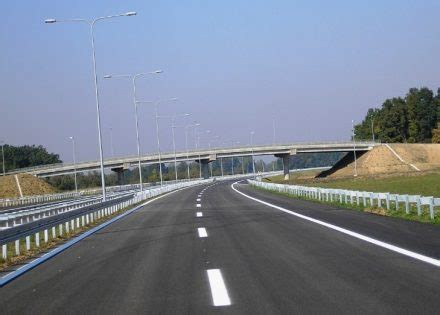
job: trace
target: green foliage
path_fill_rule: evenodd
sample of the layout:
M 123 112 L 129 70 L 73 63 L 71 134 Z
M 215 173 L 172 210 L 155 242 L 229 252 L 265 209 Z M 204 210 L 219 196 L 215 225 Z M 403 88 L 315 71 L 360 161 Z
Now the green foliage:
M 328 153 L 304 153 L 295 155 L 290 157 L 290 169 L 299 169 L 319 167 L 332 166 L 342 158 L 346 153 L 344 152 L 330 152 Z M 278 169 L 282 169 L 282 159 L 280 165 Z
M 42 145 L 36 146 L 34 145 L 14 146 L 6 144 L 4 146 L 4 150 L 5 166 L 6 172 L 13 169 L 29 167 L 48 164 L 53 164 L 62 162 L 59 158 L 59 154 L 48 153 L 46 149 Z
M 440 100 L 439 89 L 435 98 L 433 92 L 429 89 L 424 87 L 419 89 L 415 88 L 410 89 L 405 98 L 399 97 L 385 100 L 385 101 L 380 109 L 369 109 L 366 116 L 362 122 L 355 126 L 355 138 L 358 140 L 372 140 L 374 131 L 375 138 L 384 142 L 405 142 L 420 143 L 431 142 L 433 129 L 434 129 L 438 120 L 440 120 Z

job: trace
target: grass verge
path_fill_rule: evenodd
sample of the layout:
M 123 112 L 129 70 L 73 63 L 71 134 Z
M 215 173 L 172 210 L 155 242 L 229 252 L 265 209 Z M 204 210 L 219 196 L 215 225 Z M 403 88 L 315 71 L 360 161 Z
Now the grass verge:
M 286 184 L 293 184 L 314 187 L 329 188 L 376 192 L 386 192 L 398 194 L 404 194 L 428 196 L 440 197 L 440 172 L 431 172 L 429 173 L 421 173 L 401 174 L 397 176 L 391 176 L 365 177 L 332 179 L 328 178 L 317 179 L 313 178 L 313 174 L 308 174 L 292 173 L 290 181 L 285 181 L 282 177 L 276 176 L 266 179 L 267 182 Z
M 437 225 L 440 225 L 440 216 L 438 215 L 432 220 L 429 215 L 429 210 L 426 206 L 422 208 L 422 215 L 418 216 L 416 207 L 413 205 L 411 205 L 409 215 L 403 210 L 401 205 L 398 211 L 395 205 L 392 201 L 390 205 L 390 210 L 385 209 L 376 207 L 365 207 L 361 204 L 359 205 L 348 203 L 348 204 L 337 201 L 332 202 L 319 200 L 302 196 L 297 196 L 287 193 L 274 191 L 260 187 L 250 185 L 255 189 L 264 191 L 272 193 L 278 195 L 286 196 L 293 199 L 297 199 L 309 201 L 322 204 L 332 205 L 341 208 L 365 212 L 377 215 L 393 217 L 408 220 Z

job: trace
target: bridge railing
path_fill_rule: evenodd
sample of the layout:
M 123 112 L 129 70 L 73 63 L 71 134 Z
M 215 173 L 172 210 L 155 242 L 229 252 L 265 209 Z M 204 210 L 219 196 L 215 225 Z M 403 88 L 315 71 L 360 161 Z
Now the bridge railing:
M 83 205 L 73 210 L 47 217 L 40 217 L 33 221 L 27 223 L 9 227 L 0 231 L 1 259 L 6 260 L 12 257 L 27 253 L 32 250 L 37 249 L 57 239 L 67 237 L 72 234 L 82 230 L 98 221 L 105 220 L 126 208 L 132 206 L 145 200 L 167 192 L 212 181 L 213 180 L 193 180 L 149 189 L 141 192 L 124 195 L 115 199 L 90 205 Z
M 404 210 L 407 215 L 415 212 L 419 217 L 427 213 L 432 220 L 436 217 L 436 212 L 440 206 L 440 198 L 426 197 L 418 195 L 396 194 L 385 192 L 372 192 L 325 188 L 280 184 L 270 183 L 254 180 L 247 180 L 251 185 L 273 191 L 288 194 L 293 196 L 327 202 L 337 202 L 343 204 L 358 206 L 384 209 L 389 210 Z
M 292 146 L 323 145 L 339 145 L 346 144 L 348 145 L 354 143 L 349 141 L 328 141 L 326 142 L 295 142 L 297 143 L 256 144 L 252 146 L 248 145 L 240 145 L 229 147 L 217 147 L 210 149 L 207 148 L 203 149 L 193 149 L 186 151 L 180 151 L 175 153 L 178 155 L 183 155 L 188 154 L 192 155 L 196 153 L 206 154 L 206 152 L 218 151 L 222 151 L 230 149 L 252 149 L 257 150 L 261 148 L 273 146 L 284 146 L 288 147 Z M 56 163 L 52 164 L 49 164 L 38 166 L 24 168 L 11 170 L 6 174 L 25 173 L 29 173 L 43 169 L 57 168 L 62 167 L 72 167 L 75 165 L 72 163 Z M 136 162 L 138 158 L 137 156 L 126 156 L 124 157 L 119 157 L 105 160 L 105 163 L 111 163 L 113 162 L 117 164 L 122 163 L 126 160 L 132 160 Z M 356 145 L 369 145 L 380 144 L 380 141 L 355 141 Z M 89 161 L 86 163 L 94 164 L 99 163 L 98 159 L 93 161 Z M 162 153 L 162 156 L 167 156 L 169 155 L 174 156 L 174 153 Z M 150 156 L 153 157 L 156 155 L 147 155 L 143 158 Z

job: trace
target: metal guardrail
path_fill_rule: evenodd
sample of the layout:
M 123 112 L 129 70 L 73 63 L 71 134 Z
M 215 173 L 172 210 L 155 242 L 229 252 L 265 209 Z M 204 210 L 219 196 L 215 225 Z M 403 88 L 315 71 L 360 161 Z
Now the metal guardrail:
M 0 231 L 0 244 L 2 248 L 2 258 L 6 259 L 10 256 L 17 256 L 21 253 L 30 251 L 32 246 L 39 248 L 41 242 L 48 243 L 50 239 L 54 239 L 86 226 L 96 221 L 114 214 L 122 209 L 152 197 L 181 188 L 207 183 L 213 180 L 196 180 L 192 181 L 183 182 L 150 189 L 124 196 L 108 201 L 86 206 L 46 218 L 12 227 Z M 12 252 L 9 245 L 13 246 Z
M 386 193 L 347 190 L 291 185 L 269 183 L 253 180 L 247 180 L 251 185 L 269 190 L 305 198 L 329 202 L 338 202 L 342 204 L 351 204 L 366 207 L 376 207 L 388 210 L 394 209 L 398 210 L 402 207 L 408 215 L 411 213 L 411 208 L 415 208 L 418 216 L 423 215 L 424 211 L 423 206 L 428 207 L 430 219 L 434 219 L 436 214 L 436 207 L 440 207 L 440 198 L 427 197 L 416 195 L 406 195 Z

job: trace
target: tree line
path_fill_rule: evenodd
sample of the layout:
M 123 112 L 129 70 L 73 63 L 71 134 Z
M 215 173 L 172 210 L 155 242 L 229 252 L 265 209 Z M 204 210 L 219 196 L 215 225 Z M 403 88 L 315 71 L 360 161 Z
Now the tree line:
M 3 147 L 4 153 L 5 171 L 7 172 L 14 169 L 50 164 L 61 163 L 61 161 L 58 154 L 50 153 L 41 145 L 32 145 L 14 146 L 6 144 Z
M 379 140 L 383 142 L 393 143 L 397 142 L 418 143 L 440 143 L 440 89 L 437 90 L 436 96 L 433 91 L 425 87 L 419 88 L 411 88 L 405 97 L 396 97 L 385 100 L 380 108 L 370 108 L 362 122 L 354 127 L 355 135 L 355 139 L 360 140 Z

